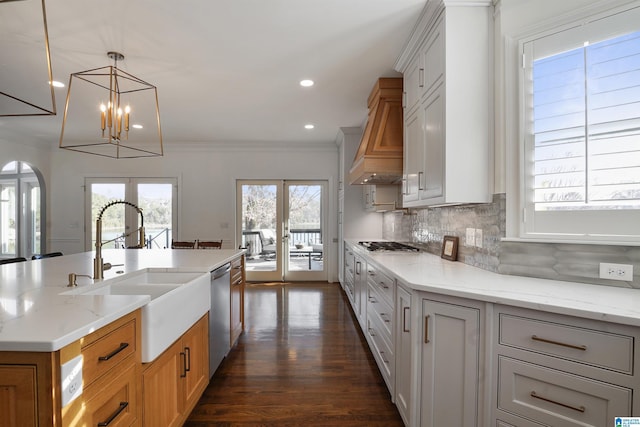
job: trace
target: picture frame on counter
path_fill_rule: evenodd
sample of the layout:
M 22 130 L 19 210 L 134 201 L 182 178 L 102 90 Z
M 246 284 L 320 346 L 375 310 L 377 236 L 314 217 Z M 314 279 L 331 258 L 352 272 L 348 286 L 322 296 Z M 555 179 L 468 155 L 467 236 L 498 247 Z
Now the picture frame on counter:
M 452 261 L 457 261 L 458 244 L 458 240 L 459 240 L 457 236 L 444 236 L 442 246 L 441 258 L 446 259 Z

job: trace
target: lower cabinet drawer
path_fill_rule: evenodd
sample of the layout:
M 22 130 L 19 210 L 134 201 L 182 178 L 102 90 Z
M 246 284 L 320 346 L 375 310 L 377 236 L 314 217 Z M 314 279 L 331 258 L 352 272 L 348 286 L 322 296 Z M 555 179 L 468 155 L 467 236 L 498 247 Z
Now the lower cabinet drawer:
M 368 283 L 367 298 L 368 298 L 367 305 L 367 312 L 370 313 L 378 319 L 378 322 L 382 327 L 389 342 L 392 342 L 391 338 L 392 334 L 393 323 L 392 321 L 394 313 L 392 307 L 387 303 L 386 299 L 382 298 L 375 287 Z
M 82 349 L 84 362 L 83 373 L 85 386 L 90 384 L 111 369 L 115 367 L 126 358 L 136 352 L 136 320 L 131 320 L 107 335 L 88 345 Z
M 115 378 L 103 377 L 86 390 L 87 397 L 84 415 L 84 423 L 78 423 L 78 425 L 119 427 L 139 425 L 140 402 L 139 401 L 138 384 L 136 380 L 136 365 L 132 363 L 125 368 L 114 374 Z
M 498 358 L 498 409 L 551 426 L 608 426 L 616 416 L 631 416 L 632 390 L 578 376 L 557 370 L 502 356 Z
M 395 362 L 394 359 L 394 354 L 380 330 L 380 327 L 375 319 L 368 316 L 367 321 L 367 334 L 369 337 L 372 352 L 373 352 L 381 372 L 390 392 L 393 393 L 393 379 Z
M 632 374 L 634 345 L 633 337 L 542 320 L 500 313 L 499 336 L 501 344 L 560 358 L 620 372 L 626 374 Z

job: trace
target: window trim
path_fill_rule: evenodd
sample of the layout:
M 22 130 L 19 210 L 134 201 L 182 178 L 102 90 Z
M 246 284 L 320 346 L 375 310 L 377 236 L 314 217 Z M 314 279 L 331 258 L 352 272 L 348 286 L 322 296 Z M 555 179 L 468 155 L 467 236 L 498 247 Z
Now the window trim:
M 84 239 L 85 251 L 91 251 L 96 249 L 92 244 L 92 232 L 95 225 L 92 220 L 91 199 L 91 185 L 103 183 L 125 184 L 125 200 L 136 203 L 138 197 L 137 188 L 137 184 L 158 183 L 172 185 L 172 232 L 175 237 L 178 233 L 179 215 L 179 178 L 175 177 L 85 177 L 85 200 L 84 204 L 85 220 L 85 228 Z M 131 214 L 128 210 L 126 214 Z M 134 216 L 137 221 L 137 216 Z
M 640 1 L 620 1 L 613 5 L 603 2 L 563 16 L 553 18 L 526 29 L 521 34 L 503 35 L 504 49 L 504 81 L 505 93 L 503 114 L 504 118 L 505 151 L 506 157 L 505 165 L 506 215 L 506 236 L 503 241 L 528 242 L 595 244 L 640 246 L 639 236 L 597 236 L 586 234 L 573 235 L 527 232 L 525 220 L 525 209 L 527 205 L 525 186 L 527 180 L 524 172 L 526 168 L 525 159 L 525 133 L 527 128 L 524 105 L 525 97 L 525 71 L 523 65 L 523 45 L 530 41 L 556 33 L 579 27 L 585 24 L 636 8 L 640 7 Z

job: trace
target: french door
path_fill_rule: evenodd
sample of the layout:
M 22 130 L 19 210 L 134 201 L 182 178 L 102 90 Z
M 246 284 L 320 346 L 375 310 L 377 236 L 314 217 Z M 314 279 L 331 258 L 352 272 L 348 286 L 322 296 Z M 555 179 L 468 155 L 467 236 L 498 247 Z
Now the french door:
M 177 180 L 173 178 L 87 178 L 86 183 L 86 201 L 85 250 L 94 250 L 96 233 L 95 226 L 98 213 L 108 203 L 115 200 L 123 200 L 134 204 L 142 210 L 144 219 L 145 233 L 145 246 L 149 248 L 166 248 L 170 247 L 172 237 L 175 233 L 177 221 Z M 135 231 L 140 227 L 140 218 L 136 210 L 124 204 L 117 204 L 107 209 L 103 216 L 103 248 L 123 248 L 138 245 L 138 235 Z
M 247 248 L 246 265 L 247 280 L 256 281 L 327 280 L 326 255 L 326 231 L 327 181 L 291 180 L 237 180 L 237 237 L 242 246 Z

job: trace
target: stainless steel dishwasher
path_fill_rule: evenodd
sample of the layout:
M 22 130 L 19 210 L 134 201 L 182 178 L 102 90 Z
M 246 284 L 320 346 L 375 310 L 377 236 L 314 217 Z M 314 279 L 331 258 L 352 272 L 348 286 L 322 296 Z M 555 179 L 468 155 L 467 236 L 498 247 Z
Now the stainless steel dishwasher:
M 211 309 L 209 318 L 210 322 L 209 337 L 210 377 L 212 377 L 219 366 L 230 350 L 230 274 L 231 264 L 227 263 L 211 272 Z

